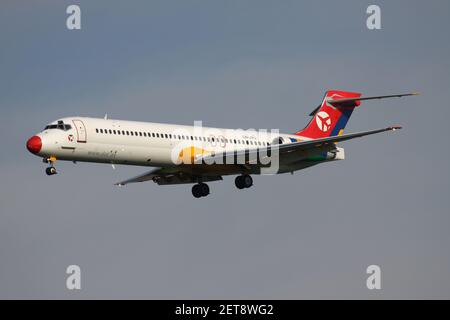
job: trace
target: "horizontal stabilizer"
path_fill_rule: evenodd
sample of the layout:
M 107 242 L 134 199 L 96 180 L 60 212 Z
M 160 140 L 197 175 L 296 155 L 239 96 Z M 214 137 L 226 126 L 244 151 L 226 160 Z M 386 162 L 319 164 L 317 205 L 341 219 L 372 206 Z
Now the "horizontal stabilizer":
M 327 102 L 335 107 L 345 107 L 352 106 L 356 103 L 358 105 L 360 101 L 371 100 L 381 99 L 392 98 L 398 98 L 408 96 L 412 96 L 419 95 L 419 93 L 417 92 L 414 92 L 410 93 L 403 94 L 389 95 L 380 96 L 364 97 L 350 98 L 336 99 L 327 99 Z M 320 108 L 322 106 L 320 105 L 314 109 L 309 115 L 310 116 L 314 116 Z
M 391 98 L 410 96 L 419 95 L 419 93 L 415 92 L 411 93 L 402 94 L 390 95 L 380 96 L 364 97 L 354 98 L 332 99 L 326 101 L 330 104 L 331 104 L 336 107 L 340 107 L 351 106 L 358 102 L 368 100 Z

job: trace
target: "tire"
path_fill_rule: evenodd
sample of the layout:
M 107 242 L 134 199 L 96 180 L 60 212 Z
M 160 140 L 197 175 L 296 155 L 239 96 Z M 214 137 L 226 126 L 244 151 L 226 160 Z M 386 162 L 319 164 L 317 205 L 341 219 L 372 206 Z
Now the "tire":
M 200 183 L 199 186 L 200 186 L 201 194 L 204 197 L 208 195 L 209 195 L 210 191 L 209 187 L 208 185 L 204 183 Z
M 50 176 L 56 174 L 56 169 L 53 167 L 48 167 L 48 169 L 47 167 L 45 171 L 46 173 L 46 174 Z
M 244 189 L 245 187 L 243 179 L 243 176 L 239 176 L 235 178 L 235 184 L 238 189 Z
M 199 198 L 202 197 L 202 189 L 200 185 L 199 184 L 195 184 L 192 188 L 192 194 L 195 198 Z
M 251 176 L 249 175 L 244 175 L 243 177 L 242 175 L 243 185 L 246 187 L 244 188 L 248 188 L 252 186 L 253 184 L 253 180 Z

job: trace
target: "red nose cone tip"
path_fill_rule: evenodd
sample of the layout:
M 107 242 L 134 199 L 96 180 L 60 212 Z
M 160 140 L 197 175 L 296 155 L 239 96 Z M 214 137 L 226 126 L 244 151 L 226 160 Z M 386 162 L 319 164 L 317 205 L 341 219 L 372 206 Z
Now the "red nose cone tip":
M 37 136 L 33 136 L 28 140 L 26 145 L 28 150 L 32 153 L 35 154 L 39 153 L 42 147 L 42 143 L 41 138 Z

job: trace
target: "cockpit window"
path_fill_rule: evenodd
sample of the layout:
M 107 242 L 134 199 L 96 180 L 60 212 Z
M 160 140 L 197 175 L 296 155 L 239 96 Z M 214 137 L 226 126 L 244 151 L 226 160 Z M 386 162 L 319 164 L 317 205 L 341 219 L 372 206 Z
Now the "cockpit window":
M 56 123 L 58 124 L 53 124 L 47 125 L 44 129 L 44 130 L 57 129 L 64 130 L 62 131 L 67 131 L 71 129 L 71 125 L 70 124 L 66 124 L 61 120 L 60 120 Z

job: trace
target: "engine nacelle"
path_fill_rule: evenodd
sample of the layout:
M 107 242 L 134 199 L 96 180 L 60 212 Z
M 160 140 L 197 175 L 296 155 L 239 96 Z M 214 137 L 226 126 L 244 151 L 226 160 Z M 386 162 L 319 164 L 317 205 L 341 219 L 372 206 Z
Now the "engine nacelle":
M 280 137 L 276 137 L 272 140 L 271 145 L 276 145 L 287 144 L 292 142 L 289 138 L 278 136 Z

